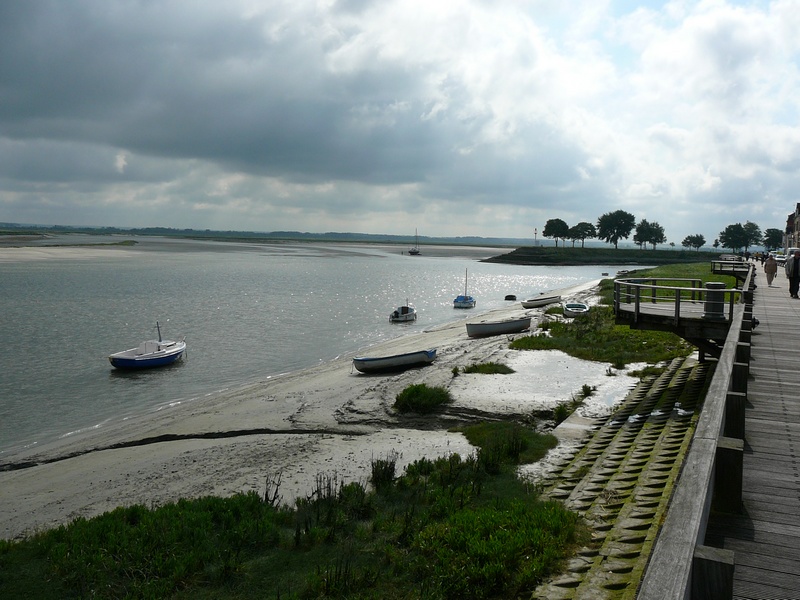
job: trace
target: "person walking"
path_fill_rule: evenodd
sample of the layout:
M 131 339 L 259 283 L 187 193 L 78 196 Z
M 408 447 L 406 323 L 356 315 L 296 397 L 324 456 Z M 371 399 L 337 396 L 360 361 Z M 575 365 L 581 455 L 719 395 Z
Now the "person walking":
M 773 287 L 772 283 L 776 275 L 778 266 L 777 261 L 774 256 L 770 253 L 763 262 L 763 269 L 765 273 L 768 285 L 768 287 Z
M 796 250 L 793 256 L 788 257 L 786 261 L 785 268 L 786 275 L 789 280 L 789 286 L 790 296 L 793 298 L 798 298 L 798 290 L 800 287 L 800 250 Z

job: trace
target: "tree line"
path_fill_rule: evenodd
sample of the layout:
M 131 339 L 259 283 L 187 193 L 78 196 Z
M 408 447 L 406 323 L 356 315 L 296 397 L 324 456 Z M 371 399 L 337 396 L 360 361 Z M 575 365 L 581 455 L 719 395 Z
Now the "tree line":
M 565 221 L 557 218 L 548 220 L 542 232 L 543 237 L 554 239 L 557 248 L 560 240 L 565 243 L 569 239 L 574 247 L 576 242 L 580 241 L 583 248 L 586 239 L 596 238 L 612 244 L 617 248 L 620 239 L 628 239 L 634 231 L 633 241 L 641 248 L 651 245 L 655 251 L 656 246 L 667 242 L 664 228 L 658 223 L 642 219 L 637 223 L 634 215 L 624 210 L 618 210 L 604 214 L 598 218 L 597 223 L 581 222 L 571 227 Z M 735 252 L 748 251 L 751 246 L 762 245 L 769 251 L 782 247 L 783 237 L 781 230 L 773 228 L 766 229 L 763 233 L 757 224 L 748 221 L 743 225 L 739 223 L 728 225 L 711 244 L 715 248 L 727 248 Z M 704 235 L 698 233 L 686 236 L 681 243 L 682 247 L 698 250 L 707 243 Z

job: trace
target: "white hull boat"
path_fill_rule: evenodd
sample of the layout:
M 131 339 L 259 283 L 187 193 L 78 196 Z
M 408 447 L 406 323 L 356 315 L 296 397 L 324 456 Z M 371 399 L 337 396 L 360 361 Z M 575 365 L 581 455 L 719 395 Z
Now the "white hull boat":
M 415 307 L 407 302 L 406 305 L 400 306 L 393 311 L 389 316 L 389 320 L 392 322 L 405 322 L 417 320 L 417 312 Z
M 521 302 L 523 308 L 527 309 L 540 307 L 555 303 L 561 302 L 561 295 L 541 295 Z
M 399 370 L 432 363 L 436 357 L 436 349 L 429 349 L 414 352 L 381 357 L 357 357 L 353 359 L 353 365 L 360 373 L 374 373 Z
M 108 360 L 115 368 L 124 369 L 135 369 L 150 368 L 172 364 L 184 354 L 187 345 L 184 340 L 179 341 L 163 340 L 161 336 L 160 326 L 157 321 L 158 339 L 142 342 L 137 348 L 133 348 L 109 355 Z
M 562 304 L 563 312 L 564 317 L 573 318 L 579 316 L 579 315 L 588 313 L 589 307 L 587 304 L 579 302 L 566 302 Z
M 484 321 L 465 324 L 468 337 L 480 337 L 516 333 L 529 329 L 531 321 L 531 317 L 523 317 L 521 318 L 509 319 L 498 321 Z
M 453 300 L 453 304 L 454 308 L 464 309 L 473 308 L 476 306 L 476 299 L 467 293 L 467 273 L 465 269 L 465 285 L 464 294 L 458 296 Z

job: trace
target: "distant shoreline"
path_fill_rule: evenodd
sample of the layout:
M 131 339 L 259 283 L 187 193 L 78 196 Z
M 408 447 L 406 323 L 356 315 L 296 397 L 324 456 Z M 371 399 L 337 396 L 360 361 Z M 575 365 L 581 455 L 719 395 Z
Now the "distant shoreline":
M 515 246 L 492 243 L 465 242 L 459 238 L 454 238 L 448 242 L 444 240 L 421 245 L 421 256 L 473 258 L 482 262 L 523 265 L 527 266 L 604 265 L 654 265 L 684 263 L 709 262 L 719 257 L 719 252 L 700 251 L 681 249 L 658 250 L 604 247 L 525 246 Z M 241 244 L 253 246 L 299 244 L 324 244 L 366 246 L 395 250 L 404 255 L 407 250 L 405 242 L 395 240 L 361 239 L 329 239 L 321 236 L 305 238 L 283 238 L 267 236 L 220 236 L 170 235 L 166 236 L 116 233 L 104 234 L 82 232 L 78 235 L 90 237 L 121 238 L 117 241 L 109 241 L 65 243 L 55 237 L 70 237 L 77 234 L 60 232 L 55 236 L 48 233 L 37 233 L 13 234 L 5 231 L 0 237 L 0 249 L 6 248 L 47 250 L 50 255 L 56 249 L 112 250 L 117 247 L 130 250 L 135 248 L 140 241 L 151 240 L 169 240 L 177 243 L 224 244 Z M 51 239 L 54 243 L 41 243 Z

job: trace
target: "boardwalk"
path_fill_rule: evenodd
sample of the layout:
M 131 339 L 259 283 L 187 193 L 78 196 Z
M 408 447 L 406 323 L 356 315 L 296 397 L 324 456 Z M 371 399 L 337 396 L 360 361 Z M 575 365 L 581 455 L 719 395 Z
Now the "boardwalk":
M 789 298 L 787 280 L 779 273 L 773 288 L 769 288 L 761 272 L 755 294 L 753 315 L 761 322 L 753 333 L 746 424 L 743 491 L 744 513 L 739 516 L 711 516 L 705 544 L 735 551 L 734 599 L 800 599 L 800 347 L 800 301 Z

